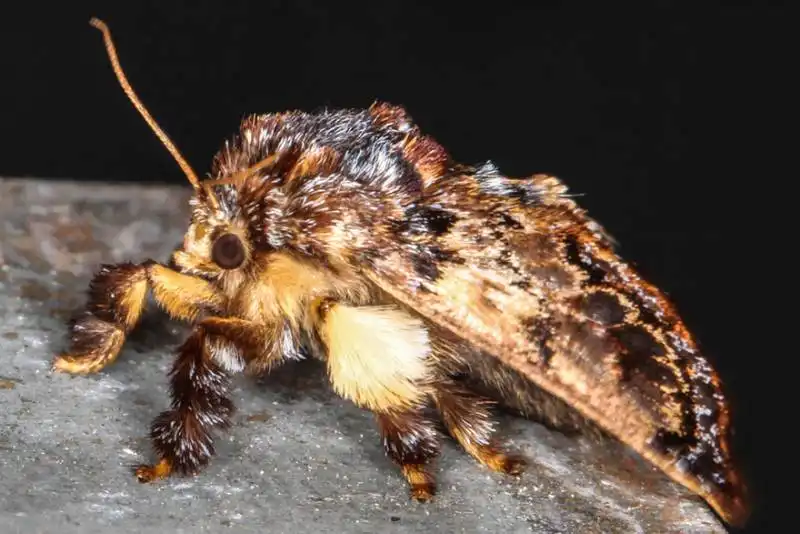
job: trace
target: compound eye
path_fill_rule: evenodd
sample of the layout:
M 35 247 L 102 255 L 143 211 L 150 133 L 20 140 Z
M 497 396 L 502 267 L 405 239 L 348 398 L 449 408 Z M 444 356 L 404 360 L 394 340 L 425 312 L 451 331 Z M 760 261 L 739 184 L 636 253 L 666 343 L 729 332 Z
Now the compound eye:
M 239 267 L 245 260 L 245 253 L 244 246 L 241 240 L 236 234 L 224 234 L 217 238 L 213 245 L 212 252 L 212 260 L 220 267 L 224 269 L 234 269 Z

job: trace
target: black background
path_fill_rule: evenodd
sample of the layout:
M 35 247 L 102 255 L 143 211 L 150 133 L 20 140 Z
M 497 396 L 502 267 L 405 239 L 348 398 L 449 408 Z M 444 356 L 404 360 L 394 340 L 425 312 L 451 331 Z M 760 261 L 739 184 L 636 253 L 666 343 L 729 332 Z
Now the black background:
M 740 450 L 758 506 L 750 532 L 768 521 L 766 490 L 770 476 L 781 470 L 766 392 L 770 370 L 759 319 L 766 319 L 754 299 L 768 293 L 757 273 L 771 255 L 765 241 L 772 235 L 760 213 L 772 205 L 765 198 L 785 188 L 768 167 L 787 144 L 778 140 L 785 113 L 782 92 L 796 64 L 789 52 L 793 18 L 787 10 L 749 7 L 706 9 L 699 3 L 650 2 L 605 11 L 571 2 L 519 7 L 510 2 L 455 6 L 405 2 L 340 3 L 304 0 L 296 2 L 189 2 L 67 3 L 60 7 L 28 5 L 26 15 L 3 13 L 0 96 L 0 175 L 59 179 L 182 182 L 182 173 L 123 95 L 111 71 L 99 32 L 87 25 L 90 16 L 102 17 L 111 27 L 124 69 L 143 101 L 200 174 L 205 174 L 215 151 L 246 114 L 326 106 L 364 107 L 378 99 L 405 106 L 417 123 L 464 163 L 492 160 L 508 174 L 554 173 L 566 181 L 584 206 L 621 242 L 620 252 L 669 293 L 724 378 L 733 398 Z

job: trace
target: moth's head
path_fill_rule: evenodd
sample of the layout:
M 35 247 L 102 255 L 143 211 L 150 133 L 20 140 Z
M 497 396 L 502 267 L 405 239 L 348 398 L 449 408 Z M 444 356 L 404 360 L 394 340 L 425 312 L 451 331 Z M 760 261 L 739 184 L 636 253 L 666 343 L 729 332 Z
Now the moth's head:
M 246 224 L 236 219 L 231 220 L 220 213 L 203 205 L 195 206 L 190 224 L 184 236 L 182 246 L 173 255 L 173 264 L 182 272 L 210 279 L 217 279 L 222 277 L 237 278 L 243 275 L 252 261 L 253 251 L 250 241 Z
M 190 202 L 192 209 L 192 216 L 181 248 L 173 254 L 173 264 L 183 272 L 211 279 L 224 278 L 226 282 L 240 281 L 252 264 L 256 248 L 250 235 L 250 222 L 245 211 L 232 207 L 231 192 L 236 197 L 244 190 L 250 190 L 253 182 L 264 172 L 268 172 L 277 160 L 277 155 L 271 155 L 248 167 L 240 168 L 216 178 L 192 183 L 195 190 Z
M 181 249 L 173 253 L 173 264 L 184 272 L 209 278 L 218 278 L 223 277 L 234 280 L 239 279 L 252 263 L 255 248 L 252 238 L 249 234 L 250 222 L 245 211 L 231 207 L 231 192 L 237 193 L 251 188 L 252 180 L 274 165 L 277 157 L 273 155 L 265 158 L 248 167 L 237 170 L 214 179 L 207 179 L 194 185 L 195 190 L 190 202 L 192 213 L 190 224 L 185 235 Z

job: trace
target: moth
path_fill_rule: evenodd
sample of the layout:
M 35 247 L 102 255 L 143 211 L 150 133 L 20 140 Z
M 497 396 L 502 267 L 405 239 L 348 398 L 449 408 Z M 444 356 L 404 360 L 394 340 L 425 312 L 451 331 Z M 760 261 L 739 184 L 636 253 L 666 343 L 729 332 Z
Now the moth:
M 94 18 L 90 23 L 101 31 L 113 69 L 126 94 L 181 167 L 192 186 L 191 217 L 184 241 L 166 265 L 152 260 L 103 266 L 91 281 L 87 308 L 70 326 L 71 347 L 52 361 L 54 370 L 74 374 L 96 373 L 116 359 L 127 336 L 141 318 L 148 291 L 168 315 L 192 324 L 192 332 L 179 348 L 169 376 L 172 406 L 155 419 L 150 432 L 157 458 L 134 472 L 140 481 L 149 482 L 176 474 L 197 474 L 214 456 L 213 433 L 229 425 L 234 408 L 228 388 L 234 373 L 264 373 L 278 365 L 311 357 L 324 361 L 333 391 L 374 414 L 386 454 L 401 468 L 413 498 L 425 502 L 435 494 L 436 482 L 430 468 L 440 449 L 439 423 L 472 457 L 492 471 L 518 476 L 526 467 L 523 456 L 506 448 L 497 433 L 493 410 L 497 404 L 565 424 L 583 420 L 627 445 L 674 480 L 699 495 L 730 525 L 743 525 L 749 515 L 745 483 L 730 453 L 731 416 L 721 381 L 664 293 L 643 279 L 615 250 L 615 242 L 575 201 L 562 181 L 550 174 L 511 179 L 490 163 L 472 166 L 458 163 L 432 138 L 422 133 L 403 108 L 378 101 L 368 108 L 250 115 L 214 158 L 210 176 L 201 180 L 143 106 L 122 72 L 108 26 Z M 575 418 L 559 415 L 567 407 Z

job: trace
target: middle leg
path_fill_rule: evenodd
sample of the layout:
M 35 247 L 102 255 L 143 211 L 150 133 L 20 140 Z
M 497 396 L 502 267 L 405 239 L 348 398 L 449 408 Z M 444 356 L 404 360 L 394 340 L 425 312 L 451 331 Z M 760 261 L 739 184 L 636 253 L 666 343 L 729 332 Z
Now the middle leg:
M 438 455 L 440 451 L 440 444 L 434 424 L 425 418 L 420 411 L 409 411 L 405 412 L 395 412 L 375 413 L 381 434 L 386 455 L 399 466 L 410 487 L 411 498 L 421 502 L 425 502 L 431 499 L 436 491 L 435 477 L 429 472 L 429 465 Z
M 155 464 L 138 466 L 136 476 L 142 482 L 149 482 L 175 474 L 195 474 L 210 461 L 215 452 L 212 431 L 229 427 L 235 406 L 229 397 L 229 383 L 231 374 L 241 372 L 253 358 L 280 360 L 281 352 L 267 348 L 276 348 L 269 336 L 271 329 L 241 319 L 210 317 L 200 322 L 180 348 L 170 374 L 171 408 L 157 416 L 151 427 L 151 438 L 159 460 Z
M 429 465 L 439 453 L 440 445 L 436 426 L 422 414 L 428 399 L 428 383 L 431 377 L 430 347 L 427 332 L 421 321 L 392 306 L 351 306 L 334 302 L 319 302 L 311 311 L 319 344 L 317 348 L 325 354 L 329 377 L 335 391 L 358 405 L 375 413 L 387 456 L 399 466 L 410 487 L 412 499 L 428 501 L 435 494 L 435 480 L 429 469 Z

